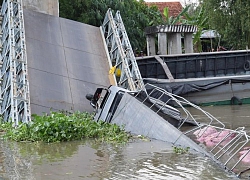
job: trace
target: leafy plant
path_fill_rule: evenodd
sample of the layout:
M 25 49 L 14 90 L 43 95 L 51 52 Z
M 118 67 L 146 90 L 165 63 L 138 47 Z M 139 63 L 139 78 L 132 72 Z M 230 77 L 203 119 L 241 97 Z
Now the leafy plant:
M 183 154 L 189 152 L 190 147 L 183 148 L 181 147 L 174 146 L 173 148 L 175 149 L 173 149 L 175 153 L 179 154 Z
M 131 135 L 126 132 L 121 128 L 115 124 L 104 123 L 103 121 L 96 122 L 92 120 L 93 118 L 91 114 L 87 113 L 76 112 L 71 114 L 64 112 L 51 112 L 49 115 L 45 114 L 41 116 L 36 115 L 32 115 L 32 121 L 29 123 L 22 123 L 17 127 L 12 127 L 12 123 L 1 123 L 0 129 L 3 133 L 3 137 L 16 141 L 28 141 L 35 142 L 33 141 L 54 142 L 60 142 L 67 141 L 80 140 L 86 138 L 94 138 L 98 140 L 103 142 L 116 143 L 123 143 L 128 142 Z
M 250 47 L 250 23 L 249 19 L 250 15 L 250 1 L 236 0 L 200 0 L 200 5 L 204 8 L 206 16 L 208 17 L 208 21 L 210 28 L 216 30 L 221 35 L 221 39 L 227 47 L 234 47 L 234 49 L 245 49 Z
M 169 15 L 169 8 L 167 7 L 164 8 L 164 10 L 163 14 L 165 18 L 165 24 L 168 25 L 174 25 L 180 23 L 184 14 L 188 11 L 189 7 L 190 6 L 187 6 L 175 17 Z
M 208 18 L 203 7 L 201 6 L 200 6 L 196 8 L 195 9 L 192 13 L 192 14 L 187 11 L 183 13 L 184 18 L 182 20 L 182 24 L 193 25 L 197 26 L 197 31 L 194 35 L 194 39 L 193 40 L 196 53 L 197 52 L 201 52 L 202 50 L 202 46 L 200 37 L 201 37 L 203 30 L 208 29 Z M 188 9 L 192 6 L 187 6 L 187 10 Z

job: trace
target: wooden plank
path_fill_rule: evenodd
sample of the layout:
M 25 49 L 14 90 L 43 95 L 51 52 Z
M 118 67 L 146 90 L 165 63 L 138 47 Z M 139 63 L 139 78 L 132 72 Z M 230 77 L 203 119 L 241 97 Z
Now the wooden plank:
M 172 75 L 166 63 L 158 56 L 154 56 L 157 61 L 161 64 L 167 76 L 170 81 L 170 82 L 174 82 L 175 80 Z

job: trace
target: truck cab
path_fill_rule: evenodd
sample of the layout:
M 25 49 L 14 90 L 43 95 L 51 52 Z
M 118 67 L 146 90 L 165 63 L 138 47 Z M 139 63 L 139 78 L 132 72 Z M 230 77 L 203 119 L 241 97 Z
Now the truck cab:
M 112 120 L 116 111 L 121 111 L 123 107 L 119 107 L 119 105 L 124 96 L 125 93 L 129 94 L 130 99 L 131 98 L 138 103 L 137 107 L 140 106 L 147 106 L 148 109 L 152 111 L 152 113 L 156 113 L 171 124 L 176 127 L 178 127 L 183 124 L 183 119 L 181 116 L 181 112 L 177 109 L 167 104 L 160 104 L 159 101 L 158 101 L 153 98 L 148 96 L 144 91 L 137 92 L 133 92 L 123 88 L 115 86 L 111 86 L 108 88 L 97 88 L 93 96 L 89 94 L 85 96 L 90 102 L 90 103 L 95 110 L 94 120 L 97 121 L 101 120 L 110 124 Z M 189 121 L 185 120 L 185 126 L 186 124 L 191 125 L 195 125 Z M 128 101 L 128 105 L 130 106 L 134 106 L 134 104 L 129 104 L 132 102 Z M 129 118 L 131 117 L 126 117 Z
M 86 96 L 89 101 L 90 99 L 90 103 L 95 110 L 95 113 L 94 120 L 97 121 L 101 120 L 106 122 L 110 123 L 113 116 L 125 92 L 132 94 L 136 93 L 134 92 L 132 92 L 122 88 L 115 86 L 111 86 L 108 88 L 97 88 L 97 89 L 93 96 L 89 95 Z M 88 97 L 92 97 L 93 98 L 88 98 Z

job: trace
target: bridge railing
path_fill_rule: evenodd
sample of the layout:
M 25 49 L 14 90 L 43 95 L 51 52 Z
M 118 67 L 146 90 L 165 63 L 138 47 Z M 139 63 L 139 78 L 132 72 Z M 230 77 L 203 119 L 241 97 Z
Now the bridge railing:
M 204 110 L 200 107 L 190 102 L 184 98 L 180 96 L 171 93 L 157 86 L 150 84 L 145 84 L 145 88 L 147 91 L 145 99 L 142 100 L 142 103 L 148 100 L 152 103 L 150 108 L 157 107 L 157 111 L 153 110 L 158 114 L 161 110 L 168 109 L 167 114 L 182 121 L 177 128 L 184 133 L 176 140 L 176 143 L 183 134 L 189 137 L 195 142 L 207 151 L 209 152 L 213 160 L 220 163 L 223 168 L 239 176 L 243 175 L 245 172 L 250 171 L 249 167 L 250 161 L 250 137 L 246 132 L 244 127 L 240 127 L 234 130 L 230 129 L 227 129 L 225 125 L 215 117 L 208 112 Z M 194 126 L 187 129 L 187 128 L 182 129 L 185 122 L 193 122 Z M 177 113 L 173 107 L 174 107 L 181 112 L 181 115 Z M 191 108 L 195 109 L 195 114 L 190 112 Z M 198 115 L 204 118 L 197 118 Z

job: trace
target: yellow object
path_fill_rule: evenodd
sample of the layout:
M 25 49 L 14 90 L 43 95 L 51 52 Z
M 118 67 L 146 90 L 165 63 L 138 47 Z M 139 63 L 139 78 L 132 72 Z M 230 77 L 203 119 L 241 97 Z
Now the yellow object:
M 119 77 L 121 76 L 121 71 L 118 67 L 116 70 L 116 76 Z
M 117 66 L 112 66 L 114 67 L 110 68 L 109 73 L 110 74 L 114 74 L 116 67 Z

